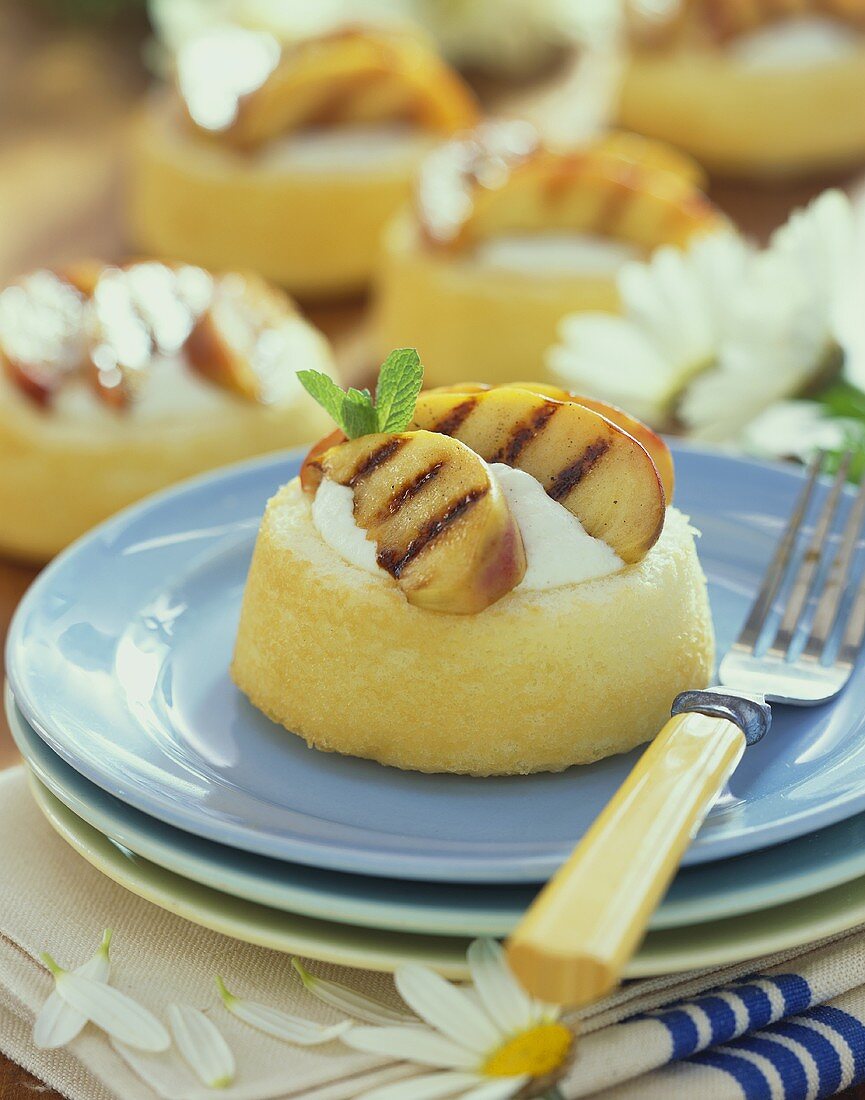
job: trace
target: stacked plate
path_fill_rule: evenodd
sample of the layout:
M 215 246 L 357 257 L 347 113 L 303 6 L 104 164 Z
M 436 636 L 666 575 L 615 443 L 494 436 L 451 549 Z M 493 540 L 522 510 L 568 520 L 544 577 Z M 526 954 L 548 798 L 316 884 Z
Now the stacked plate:
M 32 772 L 34 795 L 51 824 L 85 858 L 127 888 L 190 919 L 244 940 L 348 965 L 388 970 L 408 959 L 426 962 L 459 977 L 468 937 L 506 934 L 626 775 L 637 753 L 555 775 L 484 779 L 404 773 L 365 761 L 317 753 L 255 711 L 231 684 L 228 669 L 245 576 L 260 515 L 269 496 L 298 470 L 298 455 L 256 460 L 185 484 L 124 512 L 79 542 L 44 571 L 22 602 L 8 638 L 6 707 L 14 736 Z M 777 708 L 772 733 L 749 752 L 694 842 L 629 973 L 636 976 L 721 964 L 806 942 L 865 922 L 865 718 L 861 707 L 865 670 L 862 666 L 836 703 L 812 709 Z M 735 637 L 801 485 L 797 471 L 679 447 L 677 503 L 703 532 L 701 544 L 721 651 Z

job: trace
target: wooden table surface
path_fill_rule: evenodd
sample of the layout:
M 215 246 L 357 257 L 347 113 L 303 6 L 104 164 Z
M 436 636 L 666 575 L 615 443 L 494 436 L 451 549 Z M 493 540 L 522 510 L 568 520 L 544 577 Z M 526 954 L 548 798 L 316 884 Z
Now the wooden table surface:
M 139 24 L 112 28 L 111 33 L 58 25 L 35 17 L 24 3 L 0 2 L 0 218 L 0 284 L 33 267 L 89 256 L 119 260 L 126 252 L 121 212 L 122 166 L 120 153 L 126 116 L 148 82 L 142 59 L 143 27 Z M 730 182 L 713 184 L 712 195 L 748 232 L 763 239 L 790 211 L 832 182 L 860 190 L 862 176 L 766 189 Z M 360 374 L 365 364 L 361 303 L 311 308 L 310 315 L 335 341 L 338 359 L 350 375 Z M 37 572 L 31 566 L 0 560 L 0 645 L 19 598 Z M 48 1100 L 58 1096 L 0 1055 L 0 1100 L 16 1100 L 36 1094 Z M 0 712 L 0 769 L 14 764 L 18 758 L 4 716 Z M 865 1099 L 865 1087 L 846 1094 Z

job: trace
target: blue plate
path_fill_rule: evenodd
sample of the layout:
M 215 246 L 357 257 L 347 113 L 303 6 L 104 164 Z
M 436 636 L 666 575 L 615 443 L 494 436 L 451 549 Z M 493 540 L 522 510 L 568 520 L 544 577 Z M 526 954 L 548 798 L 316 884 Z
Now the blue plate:
M 227 674 L 245 576 L 260 515 L 269 496 L 298 470 L 299 454 L 244 463 L 159 494 L 117 516 L 75 544 L 41 574 L 21 603 L 8 637 L 7 668 L 12 690 L 28 722 L 62 758 L 98 786 L 145 813 L 205 838 L 284 860 L 358 873 L 455 882 L 537 882 L 554 872 L 623 779 L 637 757 L 636 752 L 556 775 L 486 779 L 405 773 L 365 761 L 315 752 L 255 711 L 233 686 Z M 686 864 L 725 858 L 805 834 L 865 809 L 865 716 L 860 705 L 865 677 L 861 662 L 849 686 L 834 704 L 808 709 L 778 708 L 772 734 L 749 751 L 685 858 Z M 678 504 L 704 533 L 700 544 L 721 649 L 729 645 L 741 624 L 802 482 L 797 470 L 677 446 Z
M 512 931 L 537 893 L 537 886 L 414 883 L 410 891 L 399 880 L 322 870 L 257 856 L 192 836 L 134 810 L 86 780 L 52 752 L 24 720 L 7 689 L 6 712 L 16 743 L 32 772 L 65 806 L 121 848 L 186 878 L 243 899 L 299 915 L 383 930 L 462 937 L 505 936 Z M 652 930 L 682 928 L 753 912 L 807 898 L 865 875 L 865 813 L 807 836 L 744 856 L 680 871 L 649 923 Z

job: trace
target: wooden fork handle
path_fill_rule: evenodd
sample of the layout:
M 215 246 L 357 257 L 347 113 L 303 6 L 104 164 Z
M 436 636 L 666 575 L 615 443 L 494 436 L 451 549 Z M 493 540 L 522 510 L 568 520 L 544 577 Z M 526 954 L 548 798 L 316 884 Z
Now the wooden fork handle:
M 687 847 L 741 757 L 746 738 L 738 726 L 725 718 L 696 713 L 676 714 L 646 750 L 626 780 L 569 859 L 541 892 L 510 938 L 507 949 L 510 966 L 529 992 L 549 1003 L 573 1006 L 585 1005 L 611 991 L 620 981 L 625 965 L 641 942 L 649 921 L 677 869 Z

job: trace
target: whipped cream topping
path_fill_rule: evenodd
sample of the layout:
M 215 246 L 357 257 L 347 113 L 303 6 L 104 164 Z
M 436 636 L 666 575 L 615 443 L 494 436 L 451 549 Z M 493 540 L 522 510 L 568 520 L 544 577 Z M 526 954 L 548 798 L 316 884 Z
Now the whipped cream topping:
M 272 167 L 314 171 L 319 170 L 352 172 L 375 170 L 385 166 L 413 162 L 426 152 L 432 139 L 429 134 L 404 123 L 388 122 L 379 124 L 336 126 L 306 129 L 289 134 L 271 143 L 264 151 L 262 161 Z
M 180 49 L 176 58 L 178 87 L 193 121 L 203 129 L 217 132 L 228 128 L 236 119 L 241 99 L 263 85 L 279 63 L 281 48 L 276 38 L 271 34 L 234 26 L 218 26 L 191 40 Z
M 609 575 L 623 569 L 624 563 L 606 543 L 587 534 L 577 518 L 562 505 L 550 497 L 536 479 L 526 472 L 495 462 L 488 470 L 503 492 L 522 535 L 527 561 L 526 575 L 515 590 L 537 591 L 576 583 Z M 313 523 L 324 541 L 350 565 L 384 578 L 389 576 L 377 563 L 375 543 L 355 521 L 353 510 L 354 498 L 353 490 L 325 477 L 319 486 L 312 504 Z
M 738 37 L 729 44 L 728 51 L 742 66 L 752 69 L 776 70 L 801 68 L 829 64 L 855 55 L 861 48 L 862 36 L 852 27 L 837 20 L 817 15 L 804 15 L 779 22 L 775 22 Z
M 469 136 L 443 143 L 430 153 L 421 166 L 416 183 L 416 205 L 421 222 L 428 237 L 438 243 L 448 243 L 456 238 L 473 208 L 473 192 L 476 187 L 496 189 L 506 184 L 513 168 L 535 153 L 540 146 L 539 136 L 531 124 L 518 120 L 482 122 Z
M 480 242 L 474 252 L 474 259 L 485 267 L 533 275 L 589 275 L 614 276 L 625 262 L 642 258 L 641 251 L 629 243 L 588 233 L 547 232 L 547 233 L 505 235 Z

